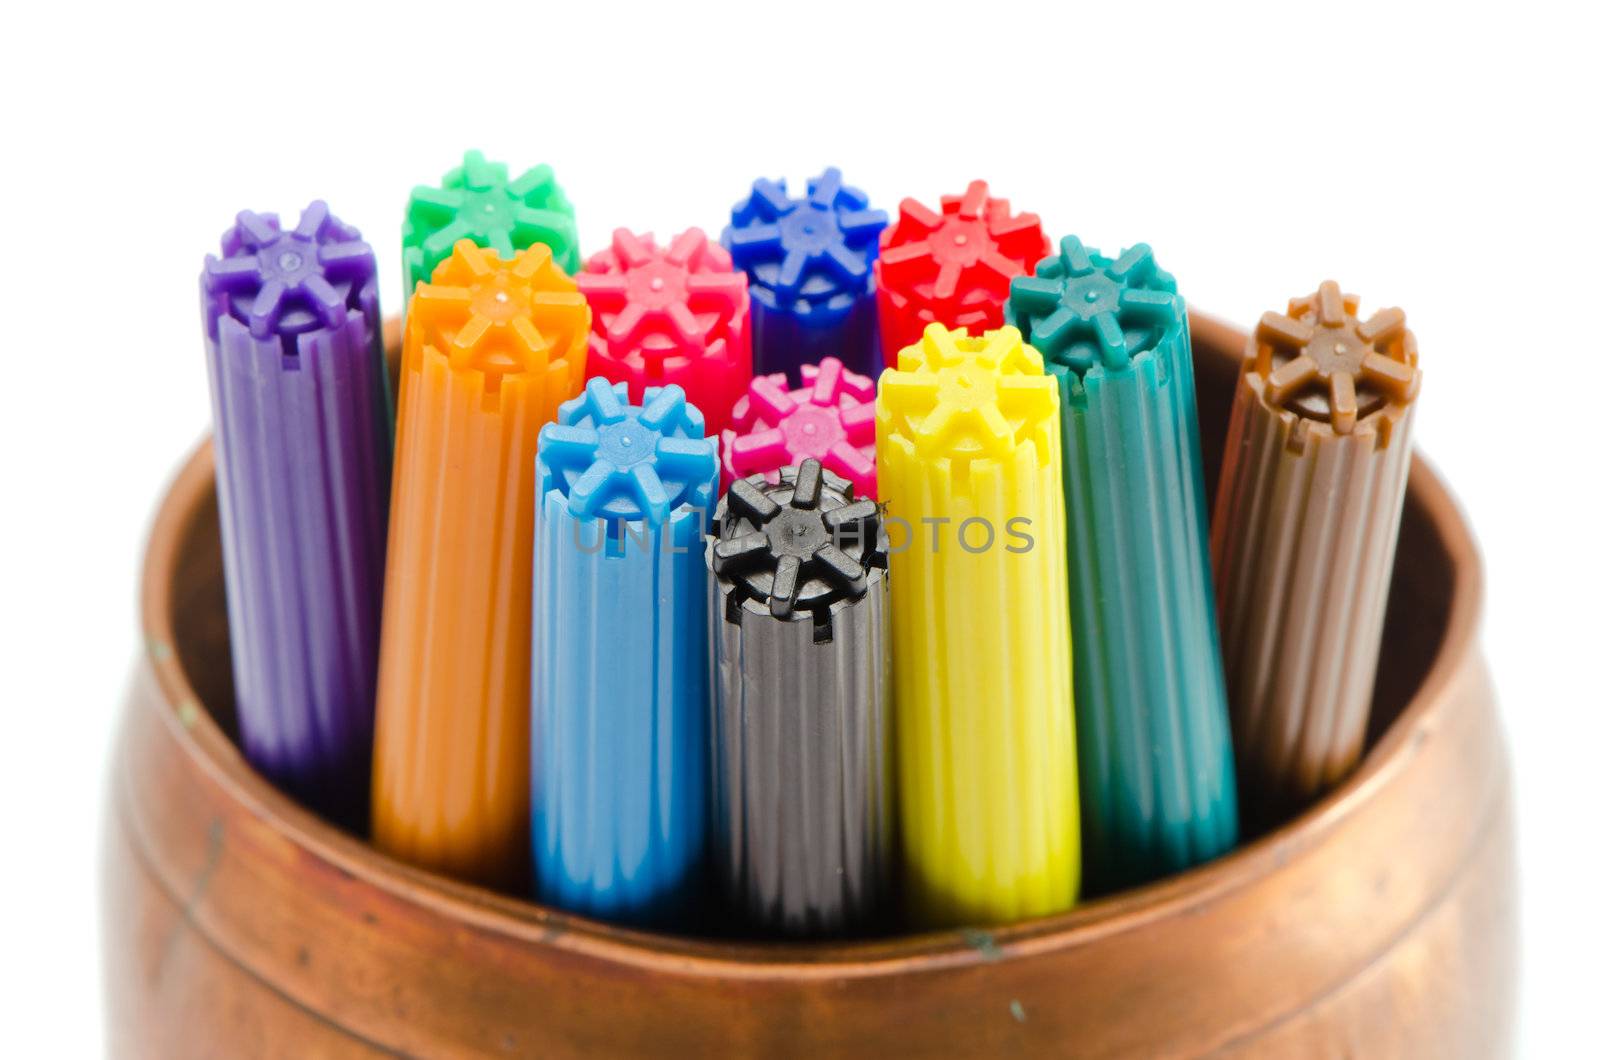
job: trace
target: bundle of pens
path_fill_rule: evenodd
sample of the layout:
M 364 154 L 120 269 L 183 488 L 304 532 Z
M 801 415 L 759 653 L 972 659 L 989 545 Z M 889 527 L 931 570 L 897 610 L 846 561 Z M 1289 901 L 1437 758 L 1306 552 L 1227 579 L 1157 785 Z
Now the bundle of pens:
M 473 151 L 435 187 L 415 188 L 404 221 L 404 338 L 394 387 L 381 344 L 374 255 L 357 232 L 314 202 L 291 229 L 270 215 L 241 213 L 202 275 L 239 740 L 251 763 L 310 807 L 407 862 L 595 917 L 684 931 L 726 929 L 801 937 L 1019 920 L 1203 863 L 1318 796 L 1351 772 L 1362 751 L 1407 472 L 1419 376 L 1415 341 L 1398 309 L 1368 315 L 1333 282 L 1260 318 L 1238 378 L 1217 500 L 1207 513 L 1186 303 L 1147 245 L 1105 254 L 1068 235 L 1057 244 L 978 180 L 934 209 L 906 198 L 893 219 L 829 168 L 794 195 L 782 181 L 757 180 L 716 243 L 697 227 L 663 240 L 621 229 L 581 266 L 572 206 L 548 166 L 512 175 Z

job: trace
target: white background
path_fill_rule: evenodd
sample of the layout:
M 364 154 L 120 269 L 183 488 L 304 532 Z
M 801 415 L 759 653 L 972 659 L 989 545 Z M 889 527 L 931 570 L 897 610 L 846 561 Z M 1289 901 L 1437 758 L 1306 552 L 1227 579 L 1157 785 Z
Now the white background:
M 1373 307 L 1401 304 L 1420 339 L 1425 375 L 1419 441 L 1462 500 L 1489 561 L 1485 635 L 1516 760 L 1525 943 L 1522 1040 L 1527 1057 L 1568 1054 L 1593 1032 L 1597 799 L 1596 439 L 1599 305 L 1594 25 L 1541 2 L 1428 10 L 1356 3 L 1224 12 L 1210 4 L 1070 5 L 814 4 L 621 7 L 572 3 L 552 12 L 528 0 L 353 13 L 332 2 L 157 11 L 148 6 L 13 5 L 1 17 L 0 326 L 0 651 L 0 784 L 6 1033 L 13 1055 L 93 1055 L 101 1046 L 95 879 L 102 776 L 121 688 L 136 651 L 135 575 L 149 515 L 171 472 L 208 426 L 196 283 L 202 258 L 240 207 L 293 213 L 319 195 L 376 246 L 388 309 L 397 307 L 400 215 L 411 184 L 434 181 L 471 145 L 518 167 L 548 160 L 577 205 L 583 247 L 596 249 L 616 224 L 667 232 L 695 223 L 715 232 L 754 176 L 803 177 L 832 162 L 888 209 L 906 194 L 928 201 L 978 175 L 1061 233 L 1104 247 L 1149 240 L 1193 305 L 1242 323 L 1333 276 Z

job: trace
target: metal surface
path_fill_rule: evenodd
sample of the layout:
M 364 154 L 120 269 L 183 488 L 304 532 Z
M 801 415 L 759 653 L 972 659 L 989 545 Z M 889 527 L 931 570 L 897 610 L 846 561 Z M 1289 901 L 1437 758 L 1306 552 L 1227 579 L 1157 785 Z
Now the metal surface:
M 236 754 L 211 445 L 193 453 L 159 508 L 145 555 L 139 613 L 144 642 L 108 774 L 100 880 L 106 1015 L 119 1055 L 130 1057 L 269 1055 L 487 1056 L 513 1049 L 539 1057 L 628 1055 L 907 1056 L 1505 1056 L 1514 1026 L 1518 909 L 1504 735 L 1479 647 L 1484 571 L 1462 516 L 1434 469 L 1419 457 L 1413 464 L 1373 719 L 1381 733 L 1356 774 L 1310 811 L 1216 863 L 1067 913 L 988 931 L 950 930 L 889 939 L 806 943 L 691 939 L 623 929 L 412 870 L 304 812 Z M 1191 312 L 1204 429 L 1218 449 L 1245 335 Z M 1514 709 L 1553 709 L 1535 700 Z
M 857 930 L 872 921 L 887 890 L 891 863 L 889 689 L 887 669 L 887 585 L 877 506 L 870 500 L 854 501 L 852 485 L 808 459 L 770 484 L 759 474 L 737 481 L 719 503 L 706 557 L 715 574 L 713 632 L 716 672 L 712 730 L 715 869 L 726 892 L 755 928 L 800 936 Z

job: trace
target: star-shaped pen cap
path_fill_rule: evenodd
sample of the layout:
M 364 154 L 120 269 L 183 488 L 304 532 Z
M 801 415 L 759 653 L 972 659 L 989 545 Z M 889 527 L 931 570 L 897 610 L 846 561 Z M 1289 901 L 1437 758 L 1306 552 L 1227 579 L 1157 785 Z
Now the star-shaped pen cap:
M 785 620 L 811 615 L 815 624 L 813 640 L 826 642 L 831 636 L 833 609 L 862 599 L 887 566 L 886 542 L 881 531 L 878 505 L 869 499 L 855 499 L 851 483 L 824 470 L 818 459 L 810 458 L 783 470 L 775 483 L 757 474 L 736 481 L 719 503 L 707 550 L 707 561 L 726 594 L 725 619 L 738 624 L 747 610 Z
M 439 186 L 417 186 L 412 190 L 402 230 L 405 294 L 409 296 L 416 283 L 428 281 L 460 240 L 467 239 L 508 259 L 517 251 L 538 244 L 548 246 L 556 263 L 569 274 L 576 272 L 580 263 L 573 207 L 548 165 L 537 166 L 510 180 L 507 165 L 486 160 L 480 151 L 467 151 L 460 166 L 446 173 Z
M 695 227 L 676 235 L 665 248 L 658 246 L 650 233 L 639 235 L 621 227 L 614 232 L 611 246 L 595 254 L 575 280 L 596 313 L 592 342 L 603 343 L 607 354 L 619 360 L 632 360 L 650 374 L 660 375 L 677 369 L 678 362 L 702 355 L 719 343 L 728 343 L 748 317 L 748 294 L 745 275 L 735 270 L 726 251 Z
M 255 339 L 281 338 L 286 352 L 291 352 L 302 334 L 324 328 L 342 326 L 352 311 L 369 314 L 368 326 L 377 330 L 376 264 L 373 253 L 355 228 L 334 218 L 325 202 L 315 201 L 304 209 L 294 229 L 281 228 L 277 215 L 243 211 L 222 238 L 220 256 L 207 256 L 201 278 L 208 331 L 215 339 L 219 321 L 228 316 L 245 325 Z
M 544 425 L 538 443 L 540 496 L 555 490 L 565 496 L 568 512 L 581 519 L 645 523 L 660 528 L 675 511 L 688 505 L 708 514 L 716 497 L 718 466 L 716 440 L 704 438 L 704 420 L 677 385 L 645 389 L 641 405 L 628 404 L 628 384 L 590 378 L 582 394 L 562 405 L 557 423 Z
M 964 328 L 951 331 L 940 324 L 931 324 L 918 345 L 901 350 L 899 368 L 885 371 L 879 382 L 877 401 L 879 451 L 887 443 L 910 445 L 920 460 L 948 459 L 955 465 L 981 458 L 1007 460 L 1024 441 L 1032 440 L 1044 447 L 1039 431 L 1059 417 L 1058 385 L 1045 372 L 1040 354 L 1024 342 L 1016 327 L 1007 326 L 970 338 Z M 1040 462 L 1050 458 L 1041 450 Z
M 1026 275 L 1050 249 L 1037 214 L 1013 214 L 1008 200 L 991 196 L 986 181 L 973 180 L 962 195 L 944 195 L 936 211 L 909 197 L 901 202 L 898 221 L 883 233 L 877 266 L 881 298 L 888 299 L 897 327 L 911 329 L 906 341 L 913 341 L 930 322 L 978 330 L 999 326 L 1012 278 Z M 885 336 L 890 343 L 899 342 L 897 337 Z
M 1177 337 L 1186 325 L 1185 307 L 1172 275 L 1159 268 L 1149 246 L 1138 243 L 1113 259 L 1085 246 L 1077 236 L 1068 236 L 1060 243 L 1060 254 L 1041 260 L 1034 275 L 1014 278 L 1006 311 L 1007 320 L 1018 327 L 1027 341 L 1040 351 L 1055 375 L 1072 375 L 1074 384 L 1094 370 L 1119 371 L 1127 369 L 1135 357 Z
M 801 366 L 802 388 L 791 389 L 783 372 L 756 378 L 733 408 L 733 427 L 722 434 L 723 479 L 726 484 L 755 473 L 763 473 L 769 483 L 778 483 L 781 470 L 811 456 L 821 460 L 825 469 L 850 481 L 858 497 L 876 496 L 874 384 L 870 378 L 848 371 L 837 358 L 827 357 L 818 364 Z
M 1384 308 L 1363 321 L 1358 316 L 1359 298 L 1344 293 L 1336 282 L 1325 281 L 1314 294 L 1290 301 L 1287 313 L 1268 312 L 1261 317 L 1251 342 L 1245 369 L 1264 380 L 1263 397 L 1271 406 L 1305 421 L 1328 423 L 1336 434 L 1351 434 L 1359 423 L 1375 416 L 1381 440 L 1386 442 L 1391 418 L 1383 413 L 1398 412 L 1416 400 L 1421 385 L 1416 338 L 1408 328 L 1402 309 Z
M 590 324 L 590 309 L 572 280 L 552 262 L 550 249 L 538 243 L 506 259 L 463 238 L 435 272 L 434 282 L 417 285 L 406 319 L 408 351 L 414 344 L 432 348 L 447 356 L 452 370 L 482 372 L 487 393 L 497 392 L 504 378 L 562 370 L 574 379 L 582 374 Z
M 721 239 L 737 267 L 749 274 L 752 296 L 803 315 L 812 311 L 836 310 L 868 292 L 872 286 L 872 265 L 877 255 L 879 236 L 889 221 L 884 211 L 870 208 L 866 194 L 843 183 L 840 171 L 831 167 L 808 182 L 805 196 L 790 198 L 785 181 L 756 180 L 750 195 L 736 206 Z

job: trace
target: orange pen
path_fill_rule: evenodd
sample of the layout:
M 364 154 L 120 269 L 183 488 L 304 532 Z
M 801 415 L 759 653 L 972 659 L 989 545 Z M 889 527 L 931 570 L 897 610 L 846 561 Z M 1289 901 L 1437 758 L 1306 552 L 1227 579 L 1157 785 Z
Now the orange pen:
M 373 778 L 372 834 L 377 846 L 414 864 L 489 885 L 516 887 L 526 877 L 529 835 L 529 664 L 535 449 L 539 431 L 582 384 L 591 317 L 588 305 L 546 247 L 538 243 L 506 260 L 464 239 L 410 299 L 404 337 L 379 672 Z

